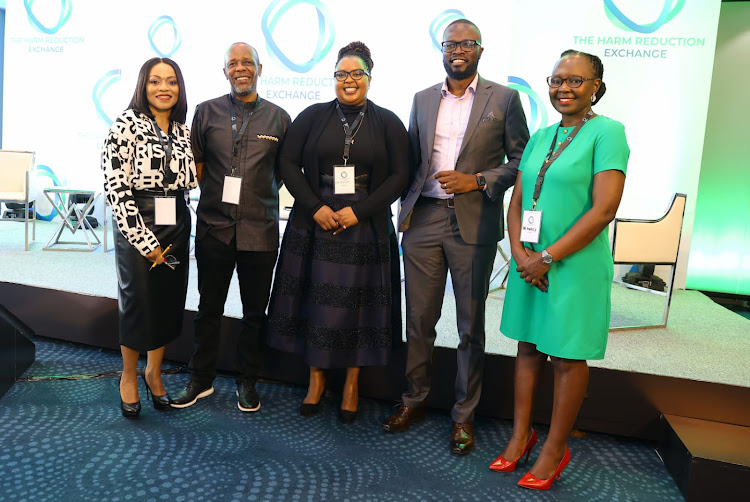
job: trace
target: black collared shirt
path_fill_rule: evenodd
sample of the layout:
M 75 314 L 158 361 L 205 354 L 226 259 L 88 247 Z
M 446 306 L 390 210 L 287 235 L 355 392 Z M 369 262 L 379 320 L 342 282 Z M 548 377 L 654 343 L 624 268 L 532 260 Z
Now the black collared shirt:
M 290 121 L 290 116 L 280 107 L 260 98 L 254 103 L 243 103 L 230 94 L 201 103 L 197 108 L 193 120 L 191 134 L 192 147 L 196 163 L 203 163 L 203 180 L 201 184 L 201 196 L 197 212 L 196 239 L 200 240 L 208 233 L 228 245 L 234 237 L 239 251 L 272 251 L 277 249 L 279 240 L 277 152 Z M 240 131 L 248 116 L 250 120 L 241 138 L 235 175 L 242 178 L 239 206 L 222 202 L 224 180 L 231 172 L 233 142 L 232 125 L 232 106 L 236 115 L 236 131 Z

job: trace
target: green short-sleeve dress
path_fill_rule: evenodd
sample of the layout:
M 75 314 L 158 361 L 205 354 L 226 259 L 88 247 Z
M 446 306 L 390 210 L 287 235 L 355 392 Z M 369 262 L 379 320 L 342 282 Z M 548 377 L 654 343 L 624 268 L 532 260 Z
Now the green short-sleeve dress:
M 607 228 L 584 248 L 552 265 L 548 273 L 549 283 L 548 293 L 544 293 L 524 281 L 515 270 L 517 265 L 512 259 L 500 330 L 512 339 L 535 344 L 540 352 L 557 357 L 580 360 L 604 358 L 609 328 L 611 284 L 613 276 L 613 265 Z M 543 250 L 561 238 L 592 206 L 593 175 L 606 170 L 619 170 L 625 173 L 630 152 L 622 124 L 603 116 L 596 116 L 588 121 L 547 171 L 536 209 L 543 212 L 539 244 L 524 244 L 536 251 Z M 521 162 L 523 195 L 522 200 L 523 210 L 530 210 L 537 174 L 544 161 L 559 124 L 535 132 L 526 147 Z M 574 129 L 560 127 L 555 149 Z

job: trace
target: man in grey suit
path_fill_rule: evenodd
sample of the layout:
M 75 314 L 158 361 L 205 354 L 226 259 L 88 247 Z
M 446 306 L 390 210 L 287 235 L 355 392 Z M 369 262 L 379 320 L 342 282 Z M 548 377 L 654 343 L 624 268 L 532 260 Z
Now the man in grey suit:
M 440 316 L 448 270 L 451 276 L 456 303 L 457 325 L 460 341 L 457 349 L 456 402 L 451 412 L 453 425 L 450 442 L 451 451 L 457 454 L 467 454 L 474 449 L 473 421 L 475 408 L 480 396 L 485 344 L 485 306 L 497 243 L 503 236 L 503 198 L 505 190 L 514 184 L 520 160 L 530 134 L 517 91 L 479 77 L 476 69 L 483 50 L 480 30 L 470 21 L 463 18 L 450 24 L 443 33 L 443 62 L 447 75 L 446 81 L 415 94 L 408 133 L 415 172 L 411 185 L 403 198 L 399 218 L 399 230 L 404 233 L 402 243 L 406 284 L 408 356 L 406 372 L 408 386 L 399 409 L 382 424 L 387 432 L 400 432 L 424 418 L 424 402 L 429 392 L 432 376 L 432 353 L 436 335 L 435 326 Z

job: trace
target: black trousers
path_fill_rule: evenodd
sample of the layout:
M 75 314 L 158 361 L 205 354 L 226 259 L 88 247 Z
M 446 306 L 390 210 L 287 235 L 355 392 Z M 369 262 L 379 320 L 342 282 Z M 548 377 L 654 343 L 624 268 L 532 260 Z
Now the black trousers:
M 238 251 L 234 239 L 227 245 L 208 234 L 196 242 L 195 250 L 198 272 L 198 286 L 200 295 L 199 308 L 194 320 L 194 353 L 190 363 L 192 379 L 202 384 L 209 385 L 215 380 L 223 311 L 231 279 L 236 266 L 243 309 L 242 326 L 237 347 L 232 349 L 235 353 L 235 364 L 236 380 L 257 381 L 260 362 L 260 348 L 265 312 L 269 297 L 273 271 L 277 256 L 277 251 Z

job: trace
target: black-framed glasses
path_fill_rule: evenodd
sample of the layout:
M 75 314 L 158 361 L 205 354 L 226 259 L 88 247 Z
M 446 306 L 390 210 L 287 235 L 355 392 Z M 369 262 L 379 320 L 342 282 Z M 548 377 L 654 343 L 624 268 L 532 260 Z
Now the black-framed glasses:
M 471 51 L 476 47 L 480 47 L 481 43 L 475 40 L 463 40 L 458 42 L 454 41 L 445 41 L 441 43 L 442 48 L 443 52 L 451 52 L 455 50 L 459 45 L 463 51 Z
M 596 78 L 586 78 L 582 76 L 570 75 L 569 77 L 563 78 L 551 76 L 546 79 L 549 87 L 554 88 L 558 88 L 564 83 L 562 82 L 567 82 L 568 87 L 573 88 L 578 88 L 586 81 L 596 80 Z
M 334 78 L 341 82 L 345 82 L 350 75 L 353 80 L 361 80 L 365 75 L 370 76 L 368 72 L 362 69 L 356 69 L 351 71 L 347 71 L 339 70 L 334 72 Z

